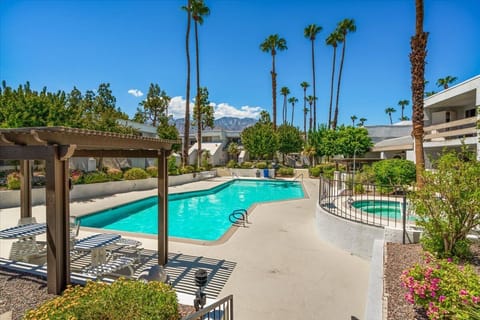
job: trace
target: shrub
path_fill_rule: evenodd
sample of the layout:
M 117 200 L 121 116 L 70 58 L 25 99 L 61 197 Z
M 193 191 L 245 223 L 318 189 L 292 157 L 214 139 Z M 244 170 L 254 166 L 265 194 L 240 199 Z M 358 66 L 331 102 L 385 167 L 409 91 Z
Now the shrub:
M 436 172 L 425 172 L 421 174 L 424 184 L 423 188 L 412 192 L 409 196 L 414 211 L 418 218 L 416 223 L 425 229 L 421 240 L 425 249 L 441 256 L 469 256 L 467 235 L 471 230 L 480 225 L 480 168 L 480 162 L 474 159 L 473 155 L 463 152 L 458 154 L 451 152 L 443 155 L 435 162 Z
M 480 309 L 480 277 L 470 265 L 462 266 L 453 263 L 451 259 L 446 260 L 442 259 L 436 259 L 428 252 L 425 256 L 425 266 L 417 265 L 411 268 L 403 271 L 401 276 L 402 286 L 409 289 L 404 298 L 410 303 L 419 305 L 426 309 L 429 319 L 479 319 Z
M 72 170 L 70 173 L 70 177 L 73 183 L 74 184 L 78 184 L 83 183 L 83 172 L 79 170 Z
M 371 166 L 367 165 L 364 165 L 360 171 L 355 173 L 355 181 L 356 183 L 367 184 L 373 184 L 375 181 L 375 174 Z
M 169 286 L 163 283 L 155 281 L 146 283 L 139 281 L 120 279 L 109 285 L 101 282 L 87 282 L 86 286 L 70 286 L 64 291 L 63 295 L 48 301 L 36 309 L 28 311 L 24 316 L 25 320 L 72 319 L 92 320 L 97 319 L 148 319 L 175 320 L 179 319 L 178 304 L 175 291 Z
M 323 176 L 329 179 L 333 179 L 334 173 L 334 172 L 336 169 L 336 165 L 333 163 L 325 163 L 317 166 L 319 168 L 322 175 Z
M 252 162 L 245 161 L 245 163 L 244 161 L 241 165 L 241 168 L 248 169 L 252 168 L 253 166 Z
M 175 175 L 179 174 L 179 172 L 178 168 L 176 164 L 176 157 L 175 157 L 171 155 L 171 156 L 168 157 L 167 161 L 168 173 L 171 175 Z
M 107 168 L 106 173 L 106 174 L 109 179 L 110 180 L 117 181 L 122 180 L 123 176 L 123 172 L 119 169 L 113 168 Z
M 127 180 L 148 179 L 148 175 L 146 171 L 140 168 L 131 168 L 124 173 L 124 179 Z
M 154 166 L 149 166 L 151 167 L 147 167 L 146 170 L 147 174 L 151 177 L 158 177 L 158 168 Z
M 195 169 L 193 166 L 187 165 L 180 169 L 181 174 L 185 174 L 192 173 L 196 170 Z
M 283 167 L 279 169 L 277 173 L 282 176 L 293 176 L 294 174 L 294 169 L 292 168 Z
M 415 165 L 412 161 L 400 159 L 389 159 L 385 160 L 382 160 L 373 164 L 372 168 L 375 174 L 375 181 L 377 185 L 388 186 L 403 186 L 408 185 L 415 181 L 416 177 L 416 170 Z
M 228 162 L 226 166 L 228 168 L 234 168 L 238 165 L 237 164 L 235 160 L 232 160 L 228 161 Z
M 259 169 L 263 169 L 267 168 L 267 163 L 265 162 L 258 162 L 256 165 L 257 168 Z
M 83 175 L 83 183 L 88 184 L 105 182 L 110 181 L 106 173 L 99 171 L 92 171 L 94 172 L 89 172 Z
M 318 167 L 313 167 L 309 169 L 310 176 L 317 177 L 319 177 L 321 172 L 321 169 Z
M 17 172 L 13 172 L 7 175 L 7 188 L 12 190 L 16 190 L 20 189 L 20 174 Z

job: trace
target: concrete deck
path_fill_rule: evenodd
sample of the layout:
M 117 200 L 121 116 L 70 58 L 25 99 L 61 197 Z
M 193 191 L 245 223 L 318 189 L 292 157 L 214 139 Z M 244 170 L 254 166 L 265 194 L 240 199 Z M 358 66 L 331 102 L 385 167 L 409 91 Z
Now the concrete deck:
M 318 195 L 318 180 L 304 179 L 304 187 L 310 198 L 264 204 L 257 205 L 249 217 L 250 224 L 248 228 L 239 228 L 227 242 L 217 245 L 203 245 L 173 241 L 169 242 L 170 253 L 175 253 L 235 262 L 236 266 L 221 291 L 219 297 L 234 293 L 235 307 L 235 316 L 239 319 L 349 319 L 353 317 L 363 319 L 367 294 L 370 263 L 320 240 L 315 221 L 315 207 Z M 152 195 L 157 191 L 134 192 L 98 199 L 71 203 L 71 215 L 80 215 Z M 171 193 L 210 188 L 223 182 L 226 178 L 216 178 L 210 180 L 197 182 L 168 188 Z M 0 229 L 16 225 L 19 217 L 19 208 L 0 209 Z M 136 237 L 142 242 L 145 249 L 156 250 L 156 240 L 151 237 Z M 35 206 L 32 213 L 40 221 L 45 221 L 45 206 Z M 10 247 L 9 241 L 3 240 L 0 243 L 0 256 L 8 258 Z M 80 230 L 80 237 L 90 235 L 90 231 Z

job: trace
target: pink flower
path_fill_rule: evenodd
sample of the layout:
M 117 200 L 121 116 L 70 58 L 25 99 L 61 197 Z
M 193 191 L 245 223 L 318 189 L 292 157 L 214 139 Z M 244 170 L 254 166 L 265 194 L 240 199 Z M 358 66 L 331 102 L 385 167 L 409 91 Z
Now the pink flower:
M 453 261 L 452 258 L 447 258 L 448 263 L 449 262 L 452 262 Z
M 446 296 L 442 295 L 441 295 L 438 300 L 439 300 L 440 303 L 446 300 Z
M 464 289 L 462 289 L 461 291 L 460 289 L 459 295 L 463 296 L 468 294 L 468 291 Z
M 474 304 L 478 304 L 480 301 L 480 296 L 472 296 L 472 301 Z

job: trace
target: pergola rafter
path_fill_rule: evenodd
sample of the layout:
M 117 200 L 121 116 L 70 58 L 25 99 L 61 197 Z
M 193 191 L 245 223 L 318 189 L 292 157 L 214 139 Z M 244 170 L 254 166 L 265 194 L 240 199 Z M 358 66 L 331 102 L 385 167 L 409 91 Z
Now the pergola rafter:
M 178 140 L 166 140 L 114 133 L 62 127 L 37 127 L 33 128 L 0 129 L 0 160 L 20 160 L 21 198 L 21 217 L 31 217 L 31 160 L 46 160 L 46 211 L 47 233 L 47 274 L 48 292 L 58 294 L 62 292 L 70 282 L 69 247 L 69 158 L 74 157 L 105 157 L 156 158 L 158 162 L 158 261 L 159 265 L 166 265 L 168 258 L 168 181 L 167 158 L 172 149 L 172 145 L 182 143 Z

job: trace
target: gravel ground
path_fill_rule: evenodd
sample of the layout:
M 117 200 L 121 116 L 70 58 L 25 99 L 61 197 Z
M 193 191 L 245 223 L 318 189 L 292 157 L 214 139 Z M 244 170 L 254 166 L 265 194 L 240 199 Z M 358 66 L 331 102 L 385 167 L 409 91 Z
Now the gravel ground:
M 423 250 L 419 244 L 415 244 L 405 245 L 393 243 L 387 243 L 386 248 L 386 252 L 384 260 L 384 285 L 385 295 L 388 300 L 387 307 L 387 320 L 396 320 L 417 319 L 419 320 L 428 319 L 424 310 L 420 308 L 416 308 L 407 302 L 404 297 L 406 289 L 401 286 L 400 276 L 403 270 L 408 268 L 417 263 L 423 263 Z M 476 269 L 480 276 L 480 244 L 471 247 L 474 257 L 470 262 Z
M 29 275 L 24 273 L 11 271 L 6 269 L 0 268 L 0 315 L 8 311 L 12 311 L 12 320 L 22 319 L 27 310 L 33 309 L 40 305 L 44 302 L 57 296 L 47 293 L 47 284 L 45 279 L 40 277 Z M 187 306 L 179 304 L 179 309 L 181 316 L 184 316 L 195 311 L 193 306 Z

